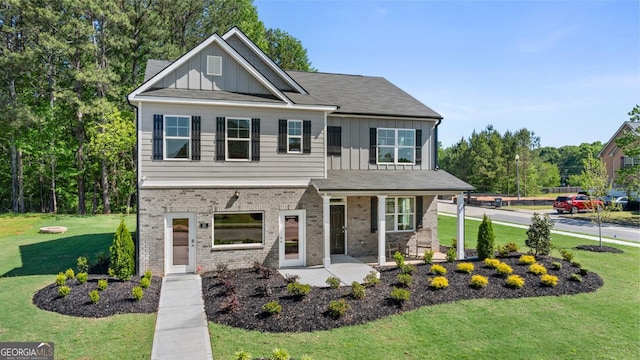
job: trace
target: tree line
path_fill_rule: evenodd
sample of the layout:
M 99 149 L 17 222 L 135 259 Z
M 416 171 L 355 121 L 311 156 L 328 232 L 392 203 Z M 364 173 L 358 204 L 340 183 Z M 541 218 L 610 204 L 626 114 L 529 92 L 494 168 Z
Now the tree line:
M 215 32 L 221 34 L 236 25 L 283 69 L 313 71 L 306 52 L 300 41 L 283 30 L 268 28 L 260 20 L 252 0 L 0 0 L 0 147 L 0 212 L 106 213 L 134 211 L 136 186 L 135 115 L 125 96 L 142 83 L 147 59 L 175 60 Z

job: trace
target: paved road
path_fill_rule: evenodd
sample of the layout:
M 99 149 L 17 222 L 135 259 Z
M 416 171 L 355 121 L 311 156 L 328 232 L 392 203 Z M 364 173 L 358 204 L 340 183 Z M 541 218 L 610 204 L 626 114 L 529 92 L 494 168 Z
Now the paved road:
M 482 218 L 483 214 L 487 214 L 492 220 L 525 225 L 530 225 L 533 211 L 527 210 L 521 210 L 515 211 L 467 206 L 464 213 L 468 217 Z M 572 219 L 568 216 L 561 216 L 551 209 L 549 211 L 539 210 L 539 214 L 548 213 L 554 225 L 554 230 L 559 230 L 568 232 L 586 234 L 594 236 L 598 236 L 598 225 L 589 221 Z M 614 239 L 622 240 L 640 243 L 640 228 L 636 227 L 611 224 L 602 224 L 602 236 Z M 442 212 L 456 214 L 456 206 L 451 202 L 443 201 L 439 201 L 438 206 L 438 211 Z

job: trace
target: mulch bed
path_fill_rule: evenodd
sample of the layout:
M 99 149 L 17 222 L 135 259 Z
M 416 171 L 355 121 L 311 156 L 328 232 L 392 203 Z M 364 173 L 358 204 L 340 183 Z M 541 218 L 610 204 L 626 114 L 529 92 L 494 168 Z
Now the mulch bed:
M 607 246 L 591 245 L 578 245 L 580 246 L 576 246 L 576 249 L 595 252 L 600 252 L 619 253 L 623 253 L 623 250 L 616 248 Z
M 521 289 L 506 288 L 504 278 L 496 275 L 495 270 L 487 268 L 482 262 L 472 261 L 476 270 L 471 274 L 459 273 L 455 271 L 458 262 L 440 264 L 447 269 L 448 289 L 433 290 L 429 284 L 434 275 L 429 274 L 430 265 L 418 265 L 410 288 L 411 298 L 402 305 L 397 304 L 389 295 L 394 286 L 398 286 L 396 276 L 400 271 L 396 267 L 381 269 L 381 281 L 378 286 L 367 288 L 365 300 L 356 300 L 350 296 L 350 286 L 337 289 L 325 288 L 313 288 L 311 293 L 300 299 L 289 296 L 286 290 L 286 280 L 276 272 L 267 278 L 252 269 L 233 270 L 220 274 L 216 272 L 204 273 L 202 281 L 207 317 L 210 321 L 239 328 L 269 332 L 304 332 L 333 329 L 337 327 L 360 324 L 425 306 L 477 298 L 503 299 L 528 297 L 569 295 L 595 291 L 603 285 L 603 280 L 599 275 L 590 272 L 582 276 L 583 282 L 569 281 L 570 276 L 579 270 L 568 262 L 547 257 L 537 260 L 548 269 L 548 273 L 559 278 L 558 287 L 546 287 L 541 285 L 539 276 L 528 273 L 528 265 L 518 265 L 519 254 L 499 259 L 512 267 L 514 272 L 525 279 L 525 286 Z M 336 320 L 327 313 L 329 301 L 343 298 L 352 306 L 344 316 Z M 482 289 L 475 289 L 469 286 L 470 277 L 476 273 L 489 278 L 489 285 Z M 262 306 L 273 299 L 282 305 L 282 314 L 270 316 L 263 312 Z M 268 286 L 273 293 L 265 296 L 259 290 L 259 286 Z M 564 266 L 559 270 L 551 270 L 551 263 L 558 261 Z M 228 288 L 235 288 L 238 304 L 233 304 L 234 297 Z
M 88 281 L 82 285 L 75 279 L 67 280 L 66 285 L 71 288 L 70 294 L 65 297 L 58 295 L 58 286 L 54 284 L 49 285 L 34 294 L 33 303 L 40 308 L 62 314 L 83 317 L 105 317 L 117 314 L 134 313 L 152 313 L 157 311 L 159 302 L 162 279 L 158 277 L 152 277 L 151 284 L 148 288 L 144 289 L 144 296 L 139 302 L 132 298 L 132 288 L 139 285 L 140 277 L 134 277 L 128 281 L 122 281 L 103 275 L 89 275 Z M 106 289 L 99 292 L 100 298 L 96 305 L 91 302 L 88 295 L 90 291 L 97 289 L 98 279 L 108 279 L 108 285 Z

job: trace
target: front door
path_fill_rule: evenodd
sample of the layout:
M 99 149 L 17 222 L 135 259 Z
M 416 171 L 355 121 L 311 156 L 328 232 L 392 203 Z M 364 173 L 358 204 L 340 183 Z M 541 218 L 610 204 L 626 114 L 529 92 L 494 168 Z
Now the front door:
M 195 214 L 167 214 L 165 217 L 165 271 L 167 274 L 174 273 L 189 273 L 195 271 Z
M 337 205 L 330 205 L 330 254 L 345 254 L 345 204 L 339 204 Z
M 279 215 L 279 249 L 280 267 L 286 267 L 305 266 L 305 210 L 293 210 L 291 211 L 282 211 Z

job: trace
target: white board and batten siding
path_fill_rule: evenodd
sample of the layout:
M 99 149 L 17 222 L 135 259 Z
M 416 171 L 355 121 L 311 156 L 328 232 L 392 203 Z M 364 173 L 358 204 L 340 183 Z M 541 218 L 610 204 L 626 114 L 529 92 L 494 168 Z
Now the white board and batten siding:
M 154 104 L 144 104 L 141 113 L 141 175 L 152 181 L 219 180 L 306 180 L 324 176 L 325 153 L 324 148 L 324 112 L 319 112 L 291 110 L 293 111 L 250 108 L 245 109 L 234 107 L 214 107 L 201 105 Z M 152 160 L 153 118 L 154 114 L 190 116 L 201 116 L 201 161 L 186 160 Z M 260 161 L 215 161 L 215 137 L 217 117 L 260 118 Z M 304 120 L 311 120 L 311 154 L 281 154 L 277 152 L 278 128 L 279 119 Z
M 327 162 L 327 170 L 392 170 L 433 169 L 435 158 L 433 153 L 435 121 L 423 120 L 385 119 L 346 117 L 334 117 L 328 116 L 328 126 L 340 126 L 342 133 L 342 156 L 329 156 Z M 414 165 L 394 164 L 369 164 L 370 138 L 370 128 L 413 129 L 422 129 L 422 159 L 421 164 Z

